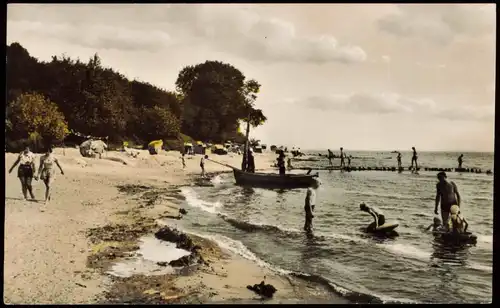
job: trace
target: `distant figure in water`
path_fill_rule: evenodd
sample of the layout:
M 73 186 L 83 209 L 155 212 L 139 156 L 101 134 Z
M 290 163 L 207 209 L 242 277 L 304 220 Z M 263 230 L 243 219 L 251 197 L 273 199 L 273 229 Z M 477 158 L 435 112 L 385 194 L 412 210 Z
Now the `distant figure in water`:
M 34 180 L 38 180 L 39 177 L 44 183 L 46 188 L 45 195 L 45 205 L 49 202 L 51 198 L 51 187 L 55 179 L 56 171 L 54 164 L 58 167 L 62 175 L 64 175 L 64 172 L 58 160 L 54 155 L 51 147 L 49 147 L 47 151 L 44 155 L 40 157 L 40 163 L 38 175 Z
M 432 227 L 432 231 L 438 231 L 443 227 L 441 221 L 438 217 L 434 217 L 433 222 L 434 223 L 430 225 L 424 230 L 429 231 Z
M 281 175 L 285 175 L 286 171 L 285 164 L 285 156 L 283 151 L 281 150 L 277 159 L 277 165 L 279 169 L 279 174 Z
M 378 227 L 384 224 L 385 222 L 385 217 L 382 212 L 381 210 L 380 210 L 376 207 L 372 206 L 368 206 L 364 203 L 360 203 L 360 210 L 370 214 L 374 219 L 374 223 L 373 221 L 367 228 L 367 232 L 373 231 Z
M 447 229 L 453 233 L 464 233 L 467 231 L 468 225 L 467 221 L 462 217 L 460 215 L 460 210 L 458 206 L 459 205 L 453 205 L 450 209 L 450 215 L 447 224 Z
M 418 169 L 418 161 L 417 163 L 418 158 L 417 153 L 415 147 L 412 147 L 413 153 L 411 163 L 411 169 L 416 172 Z M 415 163 L 415 168 L 413 168 L 413 164 Z
M 351 165 L 351 160 L 352 156 L 350 154 L 348 157 L 347 155 L 347 160 L 348 162 L 347 167 L 349 167 L 350 169 Z
M 462 168 L 463 160 L 463 156 L 465 155 L 461 154 L 458 158 L 458 168 L 460 169 Z
M 253 154 L 253 150 L 251 148 L 248 150 L 247 157 L 247 172 L 255 173 L 255 162 Z
M 205 176 L 205 171 L 204 167 L 205 163 L 205 159 L 209 158 L 208 157 L 208 155 L 205 155 L 204 157 L 203 155 L 200 161 L 200 166 L 202 171 L 201 173 L 201 177 L 204 178 Z
M 181 159 L 183 168 L 184 170 L 186 166 L 185 159 L 185 153 L 183 153 L 181 157 Z
M 334 157 L 334 156 L 333 152 L 329 149 L 328 150 L 328 155 L 329 165 L 332 166 L 333 166 L 333 162 L 332 161 Z
M 305 220 L 304 229 L 307 233 L 312 231 L 312 220 L 314 217 L 313 213 L 315 209 L 316 197 L 317 188 L 319 187 L 319 182 L 318 180 L 314 180 L 310 187 L 307 190 L 304 209 L 305 211 Z
M 402 167 L 402 163 L 401 158 L 402 156 L 400 152 L 399 151 L 397 157 L 398 169 Z
M 345 166 L 345 159 L 344 161 L 345 156 L 343 152 L 343 147 L 341 147 L 340 150 L 340 161 L 341 159 L 340 166 L 341 171 Z
M 28 200 L 27 193 L 29 192 L 32 200 L 36 200 L 35 199 L 32 188 L 32 180 L 35 173 L 35 155 L 31 152 L 29 147 L 26 147 L 24 151 L 20 153 L 17 159 L 9 170 L 10 174 L 14 168 L 19 164 L 18 173 L 18 177 L 20 180 L 22 187 L 22 192 L 25 200 Z
M 450 212 L 451 207 L 454 205 L 460 207 L 461 199 L 458 189 L 455 183 L 451 181 L 447 181 L 447 176 L 445 172 L 441 171 L 436 175 L 439 181 L 436 185 L 435 210 L 435 214 L 438 215 L 438 205 L 441 204 L 441 217 L 443 222 L 447 222 Z

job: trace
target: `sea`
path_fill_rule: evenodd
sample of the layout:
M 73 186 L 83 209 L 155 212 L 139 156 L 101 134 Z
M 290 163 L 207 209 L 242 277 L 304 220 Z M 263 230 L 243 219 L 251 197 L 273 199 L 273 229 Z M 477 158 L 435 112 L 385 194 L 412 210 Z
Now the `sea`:
M 341 172 L 337 170 L 318 171 L 321 185 L 318 191 L 313 223 L 313 235 L 303 232 L 305 189 L 275 190 L 236 187 L 232 173 L 220 174 L 211 179 L 211 185 L 182 187 L 181 191 L 185 198 L 184 205 L 189 212 L 180 223 L 180 228 L 215 241 L 221 246 L 274 271 L 286 274 L 296 274 L 326 283 L 338 294 L 350 298 L 358 298 L 360 302 L 405 303 L 490 303 L 492 299 L 493 257 L 493 176 L 483 172 L 493 169 L 494 155 L 490 153 L 419 152 L 420 173 L 415 175 L 410 172 L 370 171 Z M 437 179 L 436 172 L 425 171 L 424 168 L 456 168 L 459 154 L 464 154 L 463 168 L 482 168 L 483 174 L 448 172 L 448 179 L 456 183 L 462 198 L 461 212 L 469 223 L 469 231 L 478 236 L 476 245 L 447 245 L 435 240 L 433 233 L 423 230 L 433 222 Z M 376 206 L 384 212 L 387 222 L 399 222 L 398 237 L 384 238 L 369 236 L 363 230 L 373 219 L 358 209 L 361 202 Z M 395 153 L 381 152 L 350 152 L 352 166 L 397 166 Z M 325 167 L 329 164 L 325 157 L 326 151 L 310 151 L 299 161 L 293 161 L 293 165 L 299 167 Z M 412 153 L 403 153 L 403 166 L 409 165 Z M 334 165 L 339 165 L 339 159 L 334 159 Z

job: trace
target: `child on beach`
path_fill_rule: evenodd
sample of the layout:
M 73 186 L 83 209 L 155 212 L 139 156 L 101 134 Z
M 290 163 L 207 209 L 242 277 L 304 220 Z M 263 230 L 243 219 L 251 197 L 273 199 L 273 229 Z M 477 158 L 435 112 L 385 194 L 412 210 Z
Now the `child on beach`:
M 448 220 L 447 225 L 448 230 L 454 233 L 464 233 L 466 232 L 468 227 L 468 223 L 465 219 L 465 218 L 460 215 L 460 209 L 458 205 L 452 205 L 450 209 L 450 215 Z

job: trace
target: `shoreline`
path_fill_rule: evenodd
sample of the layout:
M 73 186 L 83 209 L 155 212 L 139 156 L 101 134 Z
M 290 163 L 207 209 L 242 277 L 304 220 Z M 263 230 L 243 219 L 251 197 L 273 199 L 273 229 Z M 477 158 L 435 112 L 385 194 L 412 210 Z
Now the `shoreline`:
M 55 153 L 61 162 L 66 174 L 57 178 L 54 185 L 53 199 L 44 212 L 38 211 L 42 203 L 19 200 L 20 186 L 15 174 L 6 174 L 6 194 L 4 302 L 26 304 L 131 303 L 232 303 L 249 301 L 254 303 L 305 302 L 349 303 L 322 287 L 311 288 L 312 283 L 278 274 L 221 247 L 215 242 L 187 234 L 201 249 L 200 254 L 206 263 L 186 267 L 173 274 L 145 276 L 137 274 L 127 278 L 113 277 L 106 273 L 109 268 L 120 261 L 132 258 L 140 245 L 138 240 L 159 230 L 158 219 L 167 220 L 169 226 L 174 227 L 180 210 L 179 187 L 196 185 L 198 174 L 197 159 L 187 159 L 187 168 L 183 170 L 180 161 L 180 154 L 171 152 L 153 156 L 146 153 L 137 159 L 133 159 L 120 152 L 108 152 L 109 157 L 102 159 L 83 158 L 75 149 L 55 149 Z M 278 290 L 273 299 L 264 301 L 245 286 L 259 283 L 265 278 L 266 283 L 272 284 Z M 256 166 L 269 166 L 274 159 L 274 153 L 256 155 Z M 215 164 L 206 164 L 206 172 L 212 176 L 230 171 Z M 228 156 L 218 156 L 218 160 L 237 165 L 241 156 Z M 6 167 L 10 166 L 15 159 L 16 154 L 6 153 L 5 157 Z M 33 182 L 36 196 L 43 196 L 43 188 L 39 182 Z M 242 271 L 249 278 L 244 281 L 240 281 Z

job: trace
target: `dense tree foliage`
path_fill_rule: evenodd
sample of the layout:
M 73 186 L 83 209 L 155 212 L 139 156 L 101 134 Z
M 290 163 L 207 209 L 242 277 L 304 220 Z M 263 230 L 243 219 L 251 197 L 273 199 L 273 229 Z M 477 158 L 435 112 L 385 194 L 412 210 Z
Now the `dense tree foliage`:
M 231 65 L 216 61 L 206 61 L 205 63 L 185 67 L 179 74 L 176 84 L 177 90 L 180 94 L 184 107 L 184 117 L 182 125 L 183 132 L 198 139 L 218 141 L 222 141 L 227 138 L 230 133 L 237 130 L 238 124 L 241 119 L 247 120 L 248 116 L 251 116 L 251 123 L 255 126 L 263 123 L 266 119 L 260 110 L 254 109 L 253 103 L 260 88 L 260 84 L 254 80 L 245 81 L 243 73 Z
M 19 139 L 28 139 L 33 141 L 33 143 L 38 144 L 42 142 L 49 143 L 57 142 L 63 140 L 69 133 L 68 126 L 63 114 L 58 110 L 58 106 L 54 103 L 45 99 L 41 94 L 22 94 L 8 105 L 9 115 L 9 120 L 10 124 L 7 129 L 8 134 L 12 137 Z
M 129 141 L 143 145 L 154 139 L 182 140 L 179 134 L 182 132 L 199 140 L 217 142 L 228 140 L 241 141 L 243 137 L 238 128 L 240 120 L 247 121 L 250 115 L 250 123 L 255 126 L 261 124 L 266 120 L 261 110 L 255 109 L 253 103 L 260 88 L 260 84 L 253 80 L 246 81 L 244 76 L 239 70 L 228 64 L 210 61 L 194 66 L 185 67 L 179 74 L 176 84 L 177 93 L 167 91 L 145 82 L 135 80 L 130 81 L 118 72 L 103 66 L 97 54 L 85 62 L 64 56 L 60 57 L 55 56 L 48 62 L 42 62 L 30 56 L 27 50 L 17 43 L 12 43 L 7 49 L 7 113 L 6 124 L 7 140 L 13 141 L 24 136 L 21 131 L 29 131 L 28 122 L 19 122 L 19 109 L 12 109 L 14 105 L 27 101 L 46 102 L 46 112 L 57 110 L 62 114 L 58 119 L 72 130 L 87 135 L 109 137 L 110 142 L 117 143 Z M 52 137 L 56 142 L 61 136 L 59 132 Z M 45 108 L 37 105 L 41 111 Z

